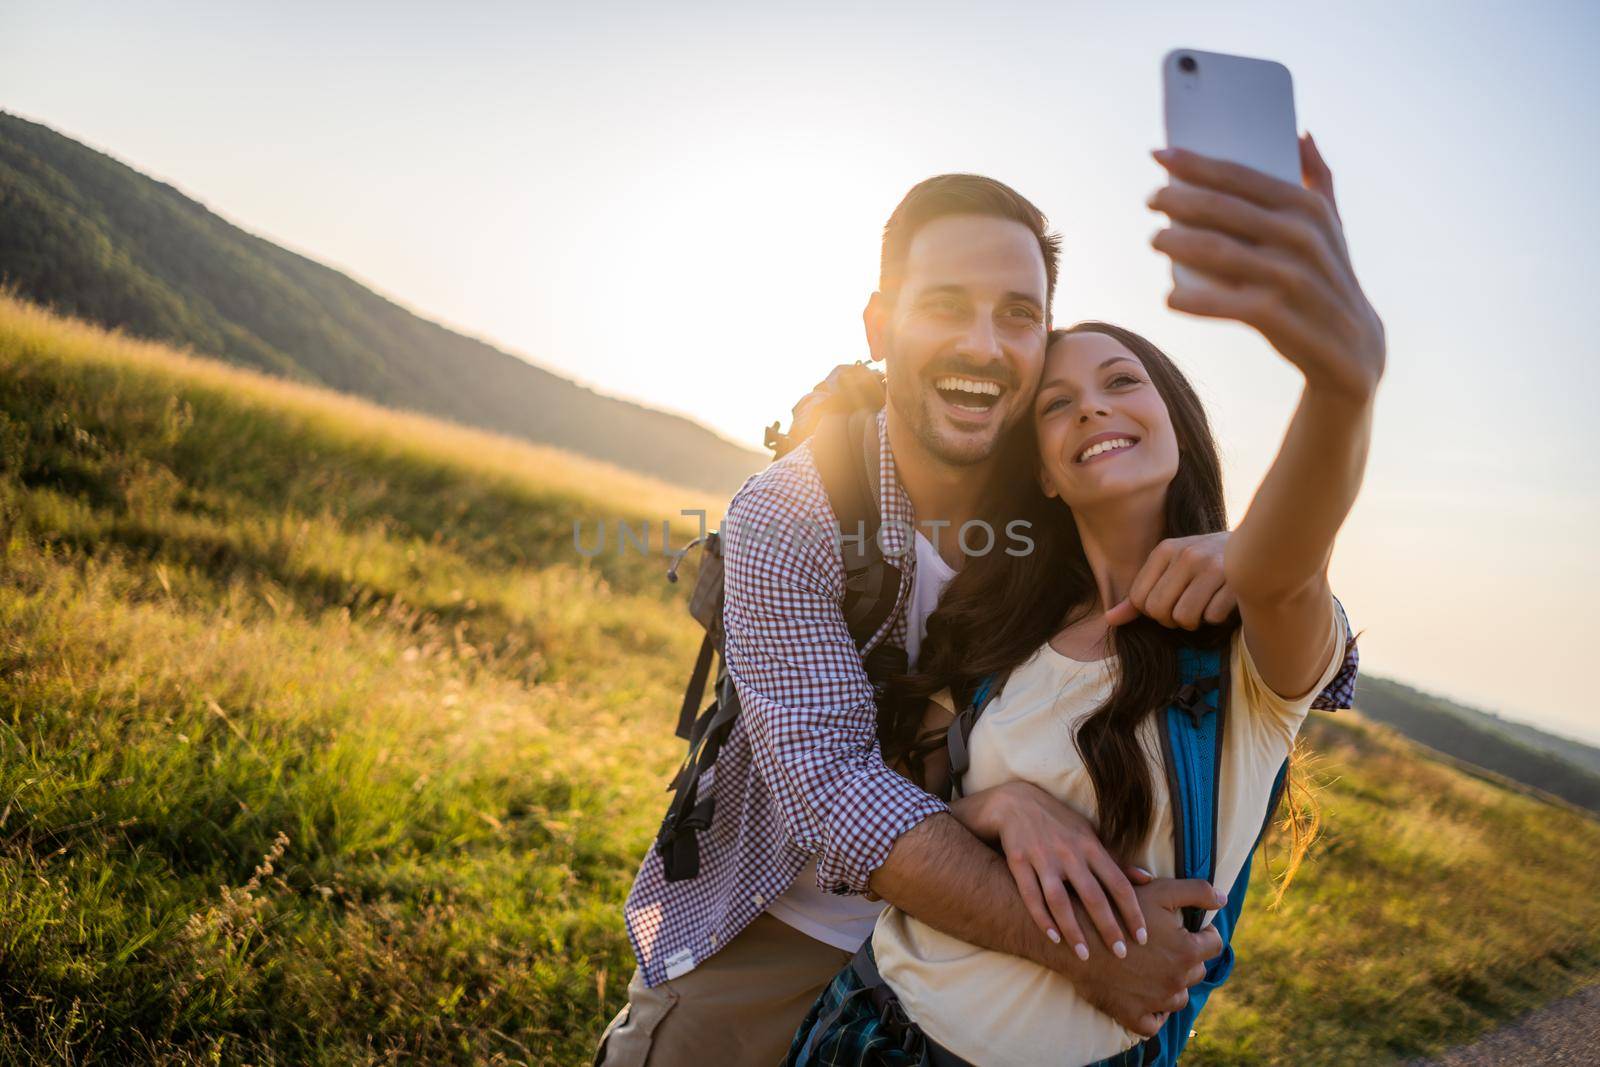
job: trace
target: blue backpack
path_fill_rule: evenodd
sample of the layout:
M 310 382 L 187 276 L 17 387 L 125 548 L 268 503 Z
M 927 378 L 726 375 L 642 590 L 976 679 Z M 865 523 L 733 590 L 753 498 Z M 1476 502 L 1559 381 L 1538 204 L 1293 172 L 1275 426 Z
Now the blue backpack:
M 1218 784 L 1230 675 L 1226 646 L 1219 649 L 1180 648 L 1180 685 L 1162 716 L 1162 755 L 1172 801 L 1176 877 L 1215 881 L 1216 867 Z M 1224 946 L 1220 954 L 1208 962 L 1204 979 L 1190 989 L 1188 1005 L 1170 1016 L 1158 1034 L 1117 1056 L 1103 1060 L 1091 1067 L 1171 1067 L 1175 1065 L 1211 992 L 1222 985 L 1232 973 L 1234 958 L 1231 944 L 1248 890 L 1254 847 L 1228 894 L 1227 903 L 1212 920 Z M 947 735 L 952 793 L 960 796 L 962 777 L 970 767 L 968 741 L 976 721 L 1004 684 L 1005 674 L 982 678 L 970 703 L 957 717 Z M 1282 796 L 1288 769 L 1287 760 L 1277 774 L 1256 843 L 1263 837 Z M 1205 921 L 1203 909 L 1185 908 L 1184 926 L 1196 933 Z

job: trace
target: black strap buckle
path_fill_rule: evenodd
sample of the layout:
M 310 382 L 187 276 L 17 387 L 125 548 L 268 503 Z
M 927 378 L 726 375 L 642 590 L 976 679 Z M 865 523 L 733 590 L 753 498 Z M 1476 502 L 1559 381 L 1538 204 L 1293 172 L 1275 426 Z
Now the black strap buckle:
M 1216 710 L 1207 701 L 1207 696 L 1220 687 L 1220 679 L 1215 676 L 1211 676 L 1180 686 L 1172 701 L 1173 705 L 1190 716 L 1198 729 L 1204 717 Z
M 662 858 L 665 878 L 670 882 L 698 877 L 699 863 L 698 833 L 710 827 L 714 811 L 714 796 L 701 799 L 685 812 L 673 807 L 669 808 L 656 837 L 655 848 Z

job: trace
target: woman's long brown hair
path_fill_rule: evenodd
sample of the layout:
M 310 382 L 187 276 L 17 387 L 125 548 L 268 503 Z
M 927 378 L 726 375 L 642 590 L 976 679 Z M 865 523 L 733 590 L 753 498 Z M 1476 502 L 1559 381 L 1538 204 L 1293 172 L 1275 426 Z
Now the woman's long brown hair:
M 983 512 L 997 532 L 1018 520 L 1026 521 L 1033 551 L 1015 556 L 999 548 L 967 559 L 929 618 L 916 672 L 893 680 L 879 706 L 879 732 L 886 759 L 902 759 L 918 774 L 925 754 L 944 738 L 919 732 L 928 698 L 948 687 L 961 703 L 984 676 L 1018 667 L 1062 628 L 1098 609 L 1098 590 L 1072 516 L 1062 501 L 1044 496 L 1033 473 L 1039 469 L 1037 439 L 1031 415 L 1006 443 L 1007 455 Z M 1138 736 L 1138 727 L 1149 714 L 1167 705 L 1179 685 L 1179 646 L 1226 647 L 1238 621 L 1193 632 L 1169 630 L 1142 616 L 1136 622 L 1113 629 L 1115 682 L 1108 700 L 1081 722 L 1075 740 L 1095 788 L 1101 840 L 1112 854 L 1127 861 L 1148 834 L 1156 789 Z M 1066 335 L 1095 332 L 1115 339 L 1139 358 L 1169 412 L 1179 450 L 1179 468 L 1166 493 L 1164 539 L 1226 530 L 1220 459 L 1204 408 L 1186 377 L 1153 343 L 1127 330 L 1094 320 L 1050 333 L 1050 345 Z

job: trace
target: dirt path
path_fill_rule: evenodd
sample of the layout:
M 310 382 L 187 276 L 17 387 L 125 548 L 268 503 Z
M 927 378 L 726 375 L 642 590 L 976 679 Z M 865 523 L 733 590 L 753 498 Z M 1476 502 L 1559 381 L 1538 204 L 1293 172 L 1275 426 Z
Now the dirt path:
M 1600 1063 L 1600 985 L 1592 985 L 1576 993 L 1528 1014 L 1486 1035 L 1473 1044 L 1456 1048 L 1433 1060 L 1416 1060 L 1409 1067 L 1481 1067 L 1485 1065 L 1592 1065 Z

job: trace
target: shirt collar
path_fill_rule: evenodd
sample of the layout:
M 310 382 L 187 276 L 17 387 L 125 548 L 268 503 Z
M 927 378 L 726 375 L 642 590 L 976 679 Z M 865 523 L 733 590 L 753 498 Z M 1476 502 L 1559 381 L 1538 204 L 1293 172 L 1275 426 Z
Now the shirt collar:
M 879 543 L 884 556 L 904 567 L 907 562 L 905 558 L 915 530 L 915 517 L 911 502 L 899 481 L 887 429 L 887 403 L 877 416 L 880 461 L 879 472 L 880 494 L 879 505 L 882 524 Z

